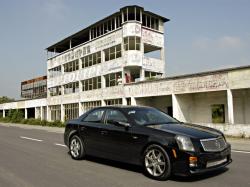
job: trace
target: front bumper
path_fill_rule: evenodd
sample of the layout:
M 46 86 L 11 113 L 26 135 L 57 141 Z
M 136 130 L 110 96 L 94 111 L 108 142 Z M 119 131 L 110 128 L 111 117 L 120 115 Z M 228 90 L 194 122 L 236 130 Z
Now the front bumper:
M 200 174 L 204 173 L 209 172 L 223 168 L 230 164 L 232 161 L 231 157 L 230 160 L 229 158 L 226 162 L 216 166 L 207 168 L 201 169 L 198 168 L 194 170 L 190 170 L 190 174 Z
M 231 147 L 228 143 L 228 147 L 222 151 L 218 152 L 206 152 L 196 153 L 190 152 L 178 151 L 177 156 L 177 158 L 173 160 L 173 173 L 177 175 L 187 176 L 190 175 L 196 174 L 200 174 L 220 169 L 225 167 L 231 163 L 232 162 L 231 155 Z M 192 156 L 197 157 L 197 165 L 193 167 L 192 168 L 189 164 L 189 157 Z M 208 163 L 215 163 L 217 162 L 219 163 L 211 166 L 210 167 Z M 223 160 L 223 162 L 219 161 Z

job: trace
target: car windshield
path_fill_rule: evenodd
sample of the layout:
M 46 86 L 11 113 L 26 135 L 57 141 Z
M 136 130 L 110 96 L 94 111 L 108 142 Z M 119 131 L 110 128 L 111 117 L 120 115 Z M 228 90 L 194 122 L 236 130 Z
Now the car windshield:
M 129 109 L 127 113 L 130 118 L 138 125 L 144 125 L 142 126 L 153 125 L 163 124 L 174 123 L 181 123 L 163 112 L 156 109 L 150 108 L 138 108 L 136 109 Z

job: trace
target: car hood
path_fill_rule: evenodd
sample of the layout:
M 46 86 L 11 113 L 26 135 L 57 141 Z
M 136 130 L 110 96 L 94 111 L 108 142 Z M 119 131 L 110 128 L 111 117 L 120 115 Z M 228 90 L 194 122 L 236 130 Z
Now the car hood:
M 211 138 L 215 138 L 222 135 L 223 134 L 219 131 L 215 129 L 198 125 L 186 123 L 168 123 L 170 124 L 167 124 L 151 125 L 147 127 L 152 128 L 159 130 L 180 135 L 184 135 L 192 138 L 203 139 Z

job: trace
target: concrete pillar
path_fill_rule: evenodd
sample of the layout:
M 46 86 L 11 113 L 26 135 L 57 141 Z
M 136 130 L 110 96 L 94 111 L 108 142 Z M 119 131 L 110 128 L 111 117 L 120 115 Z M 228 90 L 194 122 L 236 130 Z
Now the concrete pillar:
M 179 120 L 179 105 L 175 94 L 172 94 L 172 101 L 173 113 L 173 117 Z
M 136 106 L 137 104 L 136 103 L 136 99 L 133 97 L 131 97 L 131 105 Z
M 79 117 L 84 113 L 83 109 L 82 104 L 83 103 L 79 102 Z
M 79 58 L 79 62 L 78 60 L 79 65 L 79 69 L 82 69 L 82 58 Z
M 164 62 L 165 65 L 164 68 L 165 66 L 163 76 L 164 78 L 166 75 L 166 70 L 165 72 L 166 68 L 165 54 L 165 50 L 163 46 L 160 51 L 161 60 Z
M 232 90 L 228 89 L 227 90 L 227 98 L 228 112 L 228 120 L 230 124 L 234 124 L 234 112 L 233 101 L 233 97 Z
M 65 105 L 61 104 L 61 121 L 64 122 L 65 120 L 65 113 L 64 106 Z
M 101 106 L 106 106 L 105 100 L 102 99 L 101 102 Z
M 122 105 L 127 105 L 127 100 L 124 96 L 122 99 Z
M 180 104 L 178 96 L 176 94 L 172 94 L 172 101 L 173 113 L 173 117 L 178 120 L 181 121 L 186 122 L 185 117 L 183 115 L 182 109 Z
M 101 88 L 105 88 L 106 87 L 106 83 L 105 76 L 101 76 Z
M 3 111 L 3 118 L 7 117 L 6 116 L 6 113 L 4 109 Z
M 173 117 L 183 122 L 192 122 L 192 115 L 191 117 L 193 102 L 192 95 L 187 94 L 183 95 L 180 95 L 172 94 L 172 101 L 173 113 Z
M 143 81 L 145 78 L 145 70 L 142 68 L 141 67 L 140 74 L 140 81 Z
M 51 107 L 47 106 L 47 121 L 51 121 L 51 115 L 50 108 Z
M 40 112 L 38 108 L 36 106 L 35 109 L 35 119 L 41 118 L 40 117 L 39 111 Z
M 79 81 L 79 92 L 80 94 L 83 90 L 83 88 L 82 81 Z
M 29 109 L 25 108 L 25 119 L 28 119 L 28 110 Z
M 64 72 L 64 65 L 61 65 L 61 73 L 63 76 Z
M 41 106 L 40 109 L 40 114 L 41 120 L 44 120 L 44 115 L 43 106 Z
M 70 50 L 72 47 L 72 40 L 70 39 L 69 44 Z

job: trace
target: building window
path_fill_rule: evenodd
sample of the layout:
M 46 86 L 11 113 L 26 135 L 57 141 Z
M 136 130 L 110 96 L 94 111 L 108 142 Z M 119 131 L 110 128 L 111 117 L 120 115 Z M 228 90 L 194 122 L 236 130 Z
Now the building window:
M 91 101 L 89 102 L 84 102 L 83 105 L 83 111 L 86 112 L 96 107 L 102 106 L 101 105 L 101 101 Z
M 56 96 L 61 95 L 61 86 L 57 86 L 55 87 L 49 88 L 50 97 L 51 96 Z
M 101 63 L 101 51 L 98 52 L 87 56 L 86 56 L 82 58 L 82 68 L 87 68 L 85 67 L 93 66 L 93 65 Z
M 120 72 L 116 72 L 118 73 L 112 73 L 105 76 L 106 82 L 106 87 L 110 87 L 115 86 L 121 84 L 122 84 L 122 73 Z
M 122 99 L 111 99 L 109 100 L 105 100 L 105 102 L 107 106 L 112 105 L 122 105 Z
M 127 98 L 126 97 L 127 105 L 131 105 L 131 98 Z
M 104 50 L 105 56 L 105 61 L 114 60 L 112 59 L 120 58 L 122 56 L 121 53 L 121 44 L 114 46 L 110 48 Z
M 38 78 L 22 82 L 21 85 L 21 97 L 26 98 L 32 99 L 35 98 L 42 98 L 47 96 L 47 77 L 40 77 Z
M 79 70 L 79 63 L 78 59 L 67 63 L 63 65 L 64 67 L 64 72 L 72 72 L 78 70 Z
M 121 27 L 122 21 L 122 16 L 120 15 L 119 14 L 116 18 L 116 26 L 117 28 Z
M 82 83 L 82 91 L 86 91 L 90 90 L 99 89 L 101 88 L 101 76 L 97 77 L 96 77 L 89 79 L 83 80 Z
M 124 40 L 124 49 L 125 51 L 130 50 L 140 50 L 140 46 L 141 42 L 140 37 L 134 36 L 128 36 L 130 37 L 125 37 Z
M 56 66 L 58 67 L 55 67 L 51 69 L 49 69 L 49 73 L 47 74 L 49 74 L 49 78 L 51 78 L 56 77 L 61 75 L 61 66 Z
M 212 123 L 225 123 L 225 109 L 224 104 L 214 104 L 216 105 L 211 105 L 212 117 Z
M 79 82 L 77 81 L 78 82 L 74 82 L 64 85 L 64 94 L 76 93 L 79 92 Z
M 64 105 L 65 117 L 65 122 L 66 120 L 75 119 L 79 117 L 79 105 L 78 103 L 74 103 L 72 104 L 66 104 Z
M 51 119 L 52 121 L 61 120 L 61 105 L 52 105 L 54 106 L 50 106 L 51 115 Z
M 142 25 L 144 26 L 155 30 L 159 30 L 159 19 L 156 18 L 152 16 L 146 14 L 142 14 Z
M 107 20 L 103 23 L 100 24 L 95 27 L 91 28 L 90 31 L 91 39 L 94 39 L 107 33 L 121 27 L 122 22 L 122 18 L 121 14 L 117 15 L 119 16 L 113 17 Z
M 145 78 L 155 78 L 163 76 L 162 75 L 162 73 L 153 72 L 147 71 L 145 71 Z
M 140 22 L 141 20 L 140 15 L 140 11 L 141 11 L 139 7 L 128 7 L 124 9 L 123 12 L 124 18 L 124 22 L 129 21 L 135 20 Z

